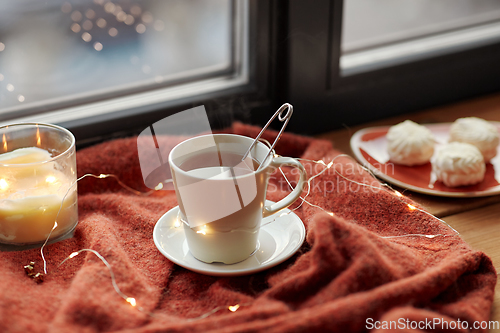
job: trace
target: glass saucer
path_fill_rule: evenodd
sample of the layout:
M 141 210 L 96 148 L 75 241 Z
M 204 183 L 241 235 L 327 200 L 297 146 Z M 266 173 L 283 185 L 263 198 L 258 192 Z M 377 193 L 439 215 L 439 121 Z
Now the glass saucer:
M 191 271 L 214 276 L 234 276 L 245 275 L 259 272 L 279 264 L 291 257 L 301 246 L 305 238 L 305 228 L 300 218 L 294 213 L 287 209 L 281 211 L 262 220 L 262 225 L 259 235 L 258 246 L 254 254 L 242 262 L 228 265 L 221 263 L 204 263 L 193 257 L 189 251 L 183 227 L 178 218 L 179 209 L 177 205 L 161 217 L 156 224 L 153 233 L 154 242 L 159 251 L 171 261 Z M 273 204 L 269 200 L 266 204 Z

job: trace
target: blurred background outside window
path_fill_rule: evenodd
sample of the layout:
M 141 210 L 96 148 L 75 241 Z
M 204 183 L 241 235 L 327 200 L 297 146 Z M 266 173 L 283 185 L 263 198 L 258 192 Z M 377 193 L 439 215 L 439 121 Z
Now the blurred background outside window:
M 340 61 L 341 69 L 344 75 L 352 74 L 468 49 L 500 41 L 500 1 L 496 0 L 344 0 L 344 6 L 342 36 L 342 56 Z
M 199 83 L 195 88 L 187 89 L 173 97 L 163 90 L 163 99 L 184 97 L 202 92 L 199 82 L 214 85 L 213 89 L 221 89 L 220 85 L 214 84 L 213 78 L 243 75 L 241 49 L 234 49 L 240 46 L 244 32 L 239 31 L 245 16 L 236 6 L 241 6 L 245 1 L 219 0 L 47 0 L 1 0 L 0 5 L 0 120 L 17 115 L 28 115 L 65 107 L 165 88 L 178 87 L 191 83 Z M 73 117 L 75 112 L 92 110 L 73 109 Z M 158 102 L 158 95 L 149 101 Z M 106 112 L 104 107 L 95 112 Z

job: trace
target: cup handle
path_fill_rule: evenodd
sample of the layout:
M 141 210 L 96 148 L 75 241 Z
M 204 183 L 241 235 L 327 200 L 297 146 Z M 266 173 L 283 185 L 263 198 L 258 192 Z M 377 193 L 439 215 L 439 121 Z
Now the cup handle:
M 277 202 L 269 206 L 264 206 L 263 213 L 263 217 L 269 216 L 289 206 L 298 199 L 303 190 L 303 186 L 307 179 L 307 175 L 305 170 L 302 164 L 293 158 L 287 157 L 277 157 L 272 159 L 271 165 L 277 168 L 284 166 L 289 166 L 298 168 L 300 172 L 300 177 L 298 182 L 293 191 L 284 198 Z

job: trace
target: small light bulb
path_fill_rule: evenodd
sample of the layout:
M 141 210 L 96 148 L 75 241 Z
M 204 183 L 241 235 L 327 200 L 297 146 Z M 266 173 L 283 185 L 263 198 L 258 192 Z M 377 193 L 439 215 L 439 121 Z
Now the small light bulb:
M 103 179 L 101 178 L 106 178 L 106 175 L 102 174 L 101 175 L 100 173 L 99 178 Z
M 206 232 L 203 230 L 199 230 L 195 233 L 206 235 Z
M 334 213 L 332 212 L 328 212 L 328 216 L 329 215 L 333 217 L 334 215 Z
M 73 258 L 77 256 L 79 253 L 80 252 L 74 252 L 70 254 L 69 257 L 69 258 Z
M 229 306 L 228 309 L 232 312 L 234 312 L 238 310 L 240 306 L 241 305 L 237 304 L 233 306 Z
M 400 197 L 404 196 L 398 191 L 394 191 L 396 195 L 396 196 Z
M 414 205 L 408 204 L 407 205 L 410 210 L 416 210 L 417 209 Z
M 163 183 L 159 183 L 155 188 L 155 190 L 158 190 L 156 191 L 163 189 Z
M 126 299 L 127 302 L 131 304 L 131 305 L 135 307 L 136 306 L 136 302 L 135 298 L 129 297 Z

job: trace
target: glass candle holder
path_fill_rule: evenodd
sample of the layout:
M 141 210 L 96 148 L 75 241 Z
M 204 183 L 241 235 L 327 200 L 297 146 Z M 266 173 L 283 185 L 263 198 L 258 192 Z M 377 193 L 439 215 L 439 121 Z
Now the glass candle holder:
M 36 244 L 45 242 L 50 235 L 50 242 L 65 237 L 76 228 L 78 220 L 75 139 L 72 133 L 59 126 L 48 124 L 23 123 L 0 127 L 0 243 L 17 245 Z

